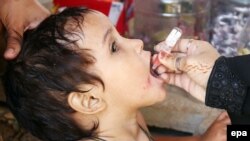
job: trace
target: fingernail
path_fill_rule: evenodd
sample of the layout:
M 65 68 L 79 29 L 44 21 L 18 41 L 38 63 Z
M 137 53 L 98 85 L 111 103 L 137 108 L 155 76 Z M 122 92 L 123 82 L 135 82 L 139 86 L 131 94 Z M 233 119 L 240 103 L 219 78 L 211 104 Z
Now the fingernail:
M 7 59 L 13 59 L 15 57 L 15 53 L 14 49 L 10 48 L 6 49 L 6 51 L 4 53 L 4 58 Z
M 164 73 L 166 70 L 164 67 L 160 66 L 157 68 L 157 73 L 160 74 Z
M 14 54 L 14 49 L 12 48 L 8 48 L 6 51 L 7 54 Z
M 159 55 L 159 59 L 163 59 L 165 57 L 165 53 L 164 52 L 160 52 Z
M 155 45 L 154 47 L 154 51 L 158 51 L 159 45 Z
M 153 64 L 152 69 L 155 70 L 160 63 L 158 59 L 158 57 Z

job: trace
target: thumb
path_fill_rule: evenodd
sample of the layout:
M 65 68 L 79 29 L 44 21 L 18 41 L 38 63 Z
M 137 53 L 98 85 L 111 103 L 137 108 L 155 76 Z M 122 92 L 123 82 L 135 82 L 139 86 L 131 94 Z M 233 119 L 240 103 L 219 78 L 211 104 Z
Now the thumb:
M 7 47 L 4 54 L 5 59 L 6 59 L 10 60 L 15 58 L 18 54 L 20 51 L 21 46 L 20 43 L 21 45 L 22 34 L 24 33 L 11 29 L 6 30 L 8 31 L 7 38 Z
M 231 121 L 229 116 L 227 112 L 225 111 L 221 113 L 220 114 L 217 118 L 216 121 L 222 122 L 226 124 L 231 124 Z
M 219 120 L 221 120 L 227 117 L 228 117 L 227 111 L 226 113 L 225 111 L 221 113 L 220 114 L 217 118 Z

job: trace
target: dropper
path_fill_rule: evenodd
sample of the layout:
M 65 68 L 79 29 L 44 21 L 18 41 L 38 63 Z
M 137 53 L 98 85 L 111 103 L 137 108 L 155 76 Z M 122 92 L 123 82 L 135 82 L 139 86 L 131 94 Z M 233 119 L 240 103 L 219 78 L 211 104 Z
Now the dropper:
M 176 27 L 174 27 L 169 34 L 165 40 L 162 44 L 159 44 L 160 47 L 159 47 L 158 51 L 161 52 L 163 51 L 164 53 L 169 54 L 170 54 L 172 49 L 176 44 L 181 37 L 182 35 L 182 30 L 180 28 Z M 156 67 L 160 65 L 160 62 L 158 56 L 157 57 L 157 58 L 153 64 L 153 67 L 151 68 L 156 69 Z

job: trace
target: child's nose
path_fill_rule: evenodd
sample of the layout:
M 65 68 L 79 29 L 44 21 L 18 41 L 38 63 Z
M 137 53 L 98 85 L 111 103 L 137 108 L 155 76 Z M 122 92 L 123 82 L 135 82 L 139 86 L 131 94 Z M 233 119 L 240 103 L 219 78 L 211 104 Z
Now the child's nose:
M 138 39 L 134 39 L 134 47 L 137 53 L 140 53 L 143 49 L 143 41 Z

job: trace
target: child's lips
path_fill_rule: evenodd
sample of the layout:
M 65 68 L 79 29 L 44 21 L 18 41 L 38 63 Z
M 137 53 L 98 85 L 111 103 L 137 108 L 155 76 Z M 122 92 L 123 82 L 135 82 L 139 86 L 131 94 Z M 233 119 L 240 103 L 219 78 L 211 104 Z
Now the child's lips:
M 158 74 L 155 70 L 151 69 L 150 68 L 150 72 L 152 76 L 157 77 L 158 77 Z

